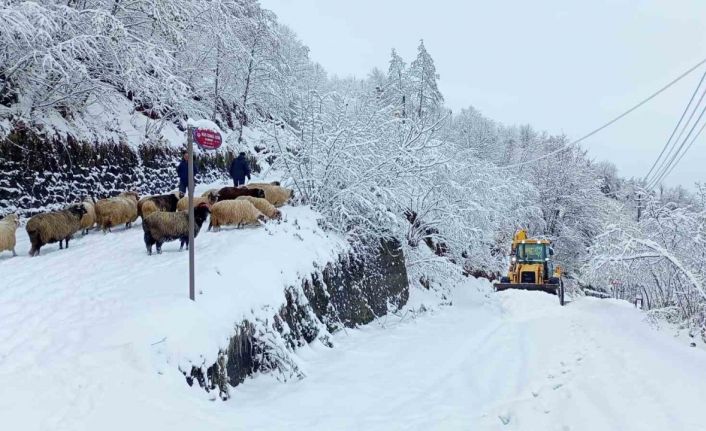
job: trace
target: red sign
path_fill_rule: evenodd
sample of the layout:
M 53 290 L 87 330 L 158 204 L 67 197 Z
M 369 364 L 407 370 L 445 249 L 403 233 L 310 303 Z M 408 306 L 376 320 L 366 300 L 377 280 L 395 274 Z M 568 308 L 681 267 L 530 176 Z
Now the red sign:
M 193 138 L 195 143 L 201 148 L 205 150 L 213 150 L 217 149 L 221 146 L 222 142 L 221 136 L 219 132 L 207 129 L 197 129 L 199 128 L 193 130 Z

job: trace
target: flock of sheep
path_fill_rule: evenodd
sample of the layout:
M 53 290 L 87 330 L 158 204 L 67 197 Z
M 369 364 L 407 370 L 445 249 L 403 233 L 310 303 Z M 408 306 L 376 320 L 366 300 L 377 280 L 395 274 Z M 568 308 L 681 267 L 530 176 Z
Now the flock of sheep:
M 92 228 L 99 227 L 104 233 L 121 224 L 128 228 L 141 216 L 145 243 L 148 254 L 152 254 L 152 246 L 156 245 L 156 253 L 161 253 L 162 243 L 180 239 L 182 250 L 185 244 L 188 249 L 188 197 L 177 192 L 163 195 L 150 196 L 140 199 L 137 193 L 128 191 L 113 197 L 96 201 L 90 200 L 70 205 L 62 210 L 43 213 L 31 217 L 25 226 L 31 243 L 30 256 L 39 255 L 41 246 L 59 241 L 60 249 L 68 248 L 69 241 L 78 230 L 86 234 Z M 199 197 L 193 197 L 195 226 L 194 235 L 198 234 L 202 225 L 210 215 L 209 229 L 219 230 L 223 225 L 234 225 L 240 228 L 245 225 L 263 223 L 269 219 L 281 219 L 281 212 L 276 208 L 283 205 L 293 196 L 293 191 L 281 186 L 279 182 L 266 183 L 253 183 L 239 187 L 226 187 L 208 190 Z M 15 257 L 16 233 L 20 223 L 16 214 L 10 214 L 0 220 L 0 252 L 11 251 Z

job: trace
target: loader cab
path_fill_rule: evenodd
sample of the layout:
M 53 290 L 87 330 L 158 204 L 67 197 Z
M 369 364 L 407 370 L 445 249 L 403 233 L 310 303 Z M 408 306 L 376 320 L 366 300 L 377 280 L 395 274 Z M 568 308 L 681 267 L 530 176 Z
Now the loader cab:
M 538 242 L 528 243 L 523 242 L 517 246 L 515 253 L 515 261 L 521 263 L 545 263 L 553 253 L 552 248 L 546 243 L 542 243 Z
M 554 267 L 551 257 L 554 254 L 549 241 L 543 240 L 524 240 L 516 245 L 514 254 L 512 260 L 515 270 L 514 278 L 516 282 L 525 283 L 545 283 L 554 271 Z

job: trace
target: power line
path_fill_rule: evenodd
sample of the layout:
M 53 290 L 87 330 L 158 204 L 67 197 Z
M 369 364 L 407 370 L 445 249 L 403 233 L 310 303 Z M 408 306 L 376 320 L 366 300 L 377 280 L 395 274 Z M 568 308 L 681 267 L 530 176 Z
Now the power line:
M 656 185 L 660 183 L 666 176 L 670 170 L 677 165 L 673 162 L 677 157 L 700 121 L 706 112 L 706 107 L 705 105 L 696 121 L 691 127 L 689 132 L 680 145 L 676 152 L 667 163 L 664 170 L 661 173 L 649 186 L 648 184 L 648 189 L 652 189 Z M 699 135 L 697 133 L 696 137 Z M 684 152 L 682 155 L 686 153 Z
M 680 118 L 665 145 L 662 149 L 659 155 L 644 178 L 644 181 L 647 182 L 651 174 L 669 146 L 672 140 L 683 120 L 699 90 L 706 77 L 706 73 L 705 71 L 698 84 L 694 90 L 689 101 L 684 110 Z
M 673 170 L 679 163 L 684 156 L 689 150 L 706 127 L 706 122 L 704 122 L 694 137 L 684 151 L 677 160 L 672 166 L 669 171 L 665 174 L 664 178 L 665 178 L 670 175 Z
M 671 169 L 675 160 L 679 155 L 682 149 L 691 135 L 706 111 L 706 106 L 704 106 L 695 122 L 691 126 L 687 135 L 682 141 L 681 138 L 683 136 L 684 132 L 691 122 L 691 120 L 701 105 L 701 102 L 706 94 L 706 90 L 705 90 L 681 131 L 677 138 L 677 142 L 681 139 L 681 143 L 674 154 L 672 156 L 672 152 L 676 146 L 676 141 L 675 143 L 668 153 L 665 159 L 655 175 L 647 185 L 651 189 L 665 178 L 665 172 Z
M 654 180 L 660 177 L 668 169 L 668 165 L 674 158 L 672 154 L 677 144 L 682 138 L 685 131 L 689 126 L 695 114 L 701 106 L 703 100 L 706 95 L 706 89 L 704 89 L 698 101 L 691 112 L 686 122 L 679 133 L 673 145 L 669 149 L 665 158 L 659 161 L 659 166 L 651 180 L 647 182 L 648 186 L 653 184 Z M 685 141 L 681 143 L 680 150 L 683 146 Z
M 496 169 L 501 170 L 518 167 L 539 161 L 560 153 L 567 150 L 573 146 L 592 136 L 613 124 L 642 106 L 669 88 L 688 75 L 706 62 L 706 57 L 663 87 L 658 90 L 629 109 L 603 125 L 578 139 L 565 145 L 563 147 L 531 160 L 509 165 L 498 167 Z

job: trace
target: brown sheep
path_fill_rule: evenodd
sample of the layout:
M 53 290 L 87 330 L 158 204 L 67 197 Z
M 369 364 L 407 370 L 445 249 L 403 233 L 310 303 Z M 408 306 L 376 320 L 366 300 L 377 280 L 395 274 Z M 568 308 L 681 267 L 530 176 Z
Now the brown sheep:
M 245 200 L 237 200 L 232 200 L 220 201 L 213 205 L 211 212 L 209 231 L 212 227 L 216 231 L 220 230 L 220 226 L 225 225 L 235 225 L 239 228 L 248 224 L 260 224 L 266 222 L 266 217 L 251 203 Z
M 144 218 L 142 226 L 144 233 L 144 239 L 148 254 L 152 255 L 152 246 L 156 244 L 157 253 L 161 255 L 161 247 L 164 242 L 180 239 L 180 251 L 186 244 L 187 250 L 189 246 L 189 231 L 188 214 L 184 212 L 156 212 Z M 194 237 L 197 236 L 202 225 L 208 216 L 209 210 L 207 205 L 203 204 L 198 206 L 194 209 Z
M 124 192 L 116 197 L 100 200 L 95 203 L 96 221 L 98 225 L 104 232 L 111 231 L 111 227 L 117 226 L 121 224 L 125 224 L 126 229 L 131 227 L 132 223 L 137 219 L 138 215 L 137 209 L 138 195 L 133 192 Z
M 177 191 L 177 192 L 162 195 L 152 196 L 141 199 L 138 203 L 138 214 L 143 218 L 152 213 L 157 211 L 174 212 L 177 210 L 177 203 L 181 197 L 181 193 Z M 143 205 L 139 205 L 141 201 Z
M 256 198 L 248 196 L 241 196 L 235 200 L 246 200 L 253 204 L 258 210 L 271 219 L 280 220 L 281 218 L 281 212 L 265 199 L 263 198 Z
M 146 201 L 147 202 L 152 196 L 146 196 L 138 200 L 137 205 L 138 217 L 141 217 L 142 215 L 142 207 Z
M 253 185 L 251 184 L 246 187 L 256 190 L 258 189 L 263 190 L 265 195 L 264 197 L 269 202 L 276 207 L 279 207 L 285 204 L 293 195 L 293 190 L 285 188 L 280 186 L 272 185 Z
M 265 193 L 263 190 L 256 188 L 251 189 L 246 187 L 222 187 L 218 192 L 218 201 L 232 200 L 237 198 L 241 196 L 249 196 L 261 198 L 265 198 Z
M 207 204 L 209 207 L 218 201 L 217 189 L 214 191 L 209 191 L 209 193 L 204 196 L 199 197 L 195 196 L 193 199 L 193 206 L 196 207 L 203 203 Z M 188 196 L 184 196 L 178 201 L 177 206 L 177 211 L 187 211 L 188 207 Z
M 75 233 L 81 229 L 80 221 L 86 210 L 83 204 L 74 204 L 66 209 L 59 211 L 55 211 L 36 215 L 30 218 L 26 226 L 26 230 L 29 236 L 32 245 L 29 253 L 31 257 L 39 255 L 41 247 L 46 244 L 56 242 L 60 242 L 60 249 L 63 249 L 62 241 L 65 242 L 66 248 L 68 248 L 69 241 Z
M 150 200 L 146 200 L 143 204 L 140 211 L 142 219 L 144 220 L 144 218 L 155 212 L 157 212 L 161 211 L 160 207 L 154 201 Z
M 16 231 L 19 226 L 19 217 L 15 214 L 9 214 L 0 220 L 0 253 L 6 250 L 12 252 L 13 256 L 16 256 L 15 248 L 16 244 Z

